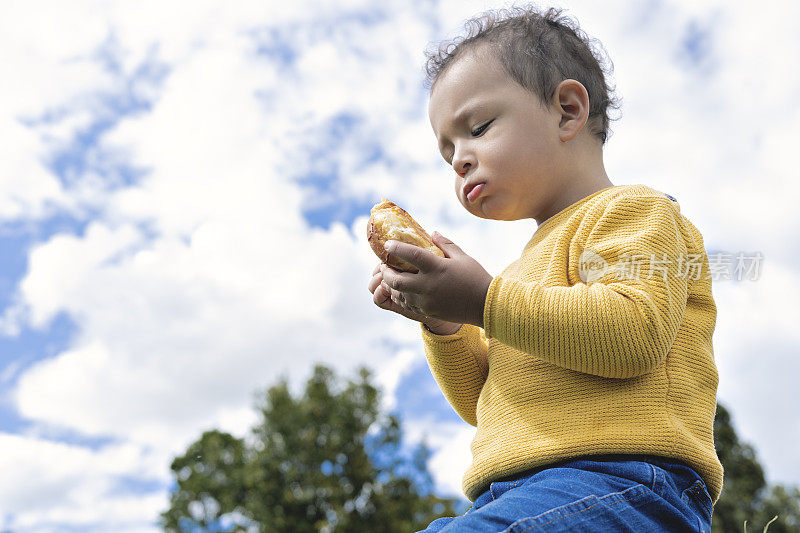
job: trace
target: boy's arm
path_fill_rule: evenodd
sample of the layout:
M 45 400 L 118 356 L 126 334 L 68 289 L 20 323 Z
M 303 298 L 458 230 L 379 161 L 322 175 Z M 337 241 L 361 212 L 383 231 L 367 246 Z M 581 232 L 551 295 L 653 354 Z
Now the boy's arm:
M 612 201 L 589 230 L 584 249 L 596 253 L 606 261 L 609 268 L 593 282 L 589 279 L 570 286 L 565 276 L 563 286 L 495 277 L 488 290 L 484 313 L 485 336 L 564 368 L 610 378 L 628 378 L 652 371 L 666 356 L 675 338 L 686 308 L 688 285 L 682 267 L 688 259 L 684 224 L 669 200 L 661 197 L 623 197 Z M 576 272 L 580 265 L 567 265 L 571 272 Z M 638 275 L 634 266 L 639 265 Z
M 424 348 L 430 369 L 445 397 L 460 417 L 473 426 L 477 426 L 476 405 L 488 372 L 487 354 L 488 344 L 482 328 L 469 324 L 463 324 L 459 330 L 450 335 L 438 335 L 426 330 L 425 325 L 421 324 Z

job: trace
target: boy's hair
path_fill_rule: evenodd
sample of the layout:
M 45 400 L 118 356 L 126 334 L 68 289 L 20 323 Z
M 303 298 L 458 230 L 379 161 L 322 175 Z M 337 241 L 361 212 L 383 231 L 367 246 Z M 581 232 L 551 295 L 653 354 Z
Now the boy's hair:
M 507 73 L 522 86 L 538 96 L 544 106 L 549 103 L 559 83 L 566 79 L 574 79 L 582 83 L 588 92 L 590 108 L 587 122 L 588 130 L 604 144 L 608 138 L 609 124 L 608 108 L 619 109 L 619 101 L 612 96 L 604 74 L 602 57 L 591 45 L 596 44 L 605 52 L 598 40 L 588 38 L 580 29 L 577 22 L 561 14 L 563 9 L 549 8 L 543 14 L 536 8 L 528 6 L 484 12 L 465 22 L 466 36 L 440 42 L 437 50 L 425 51 L 427 76 L 424 86 L 432 91 L 436 82 L 458 56 L 486 42 Z M 613 72 L 613 64 L 609 58 L 609 72 Z

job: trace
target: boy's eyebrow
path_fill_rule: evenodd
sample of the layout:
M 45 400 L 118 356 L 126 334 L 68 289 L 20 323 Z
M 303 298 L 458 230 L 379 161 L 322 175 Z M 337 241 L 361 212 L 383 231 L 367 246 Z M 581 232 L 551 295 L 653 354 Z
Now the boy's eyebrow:
M 458 124 L 476 112 L 481 109 L 481 102 L 478 98 L 473 98 L 463 105 L 454 115 L 453 124 Z M 440 139 L 438 143 L 440 150 L 443 148 L 443 144 Z

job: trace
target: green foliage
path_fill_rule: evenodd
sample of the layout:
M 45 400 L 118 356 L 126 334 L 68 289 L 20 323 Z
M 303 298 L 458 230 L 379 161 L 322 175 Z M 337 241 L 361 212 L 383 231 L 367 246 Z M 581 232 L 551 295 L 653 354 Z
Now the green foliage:
M 426 466 L 430 453 L 424 445 L 418 447 L 411 458 L 404 457 L 401 449 L 402 429 L 398 417 L 379 414 L 379 391 L 370 382 L 371 376 L 365 368 L 360 371 L 359 379 L 340 386 L 334 373 L 324 366 L 316 366 L 301 398 L 292 397 L 285 379 L 270 388 L 259 406 L 261 418 L 247 441 L 216 430 L 206 432 L 180 457 L 175 458 L 171 466 L 177 485 L 170 498 L 170 508 L 162 514 L 162 525 L 167 532 L 200 531 L 243 531 L 304 533 L 317 531 L 358 533 L 376 530 L 406 532 L 421 529 L 438 516 L 453 516 L 455 501 L 427 494 L 433 483 Z
M 748 444 L 740 442 L 732 424 L 730 414 L 722 405 L 718 404 L 714 424 L 714 437 L 717 454 L 725 469 L 722 495 L 715 505 L 712 520 L 712 531 L 724 533 L 741 533 L 745 527 L 745 522 L 757 531 L 768 527 L 769 533 L 786 533 L 800 531 L 800 490 L 796 487 L 787 488 L 781 485 L 767 486 L 763 469 L 758 461 L 754 449 Z

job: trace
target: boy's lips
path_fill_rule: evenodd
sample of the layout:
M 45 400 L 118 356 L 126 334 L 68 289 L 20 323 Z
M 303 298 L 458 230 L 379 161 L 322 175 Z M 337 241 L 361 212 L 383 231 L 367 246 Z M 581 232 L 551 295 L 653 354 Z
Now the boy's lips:
M 464 194 L 468 201 L 471 202 L 475 200 L 480 195 L 486 184 L 485 182 L 480 182 L 472 184 L 466 184 L 464 187 Z

